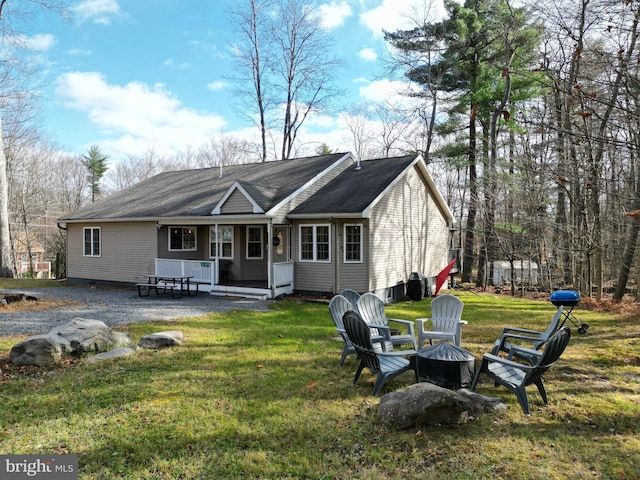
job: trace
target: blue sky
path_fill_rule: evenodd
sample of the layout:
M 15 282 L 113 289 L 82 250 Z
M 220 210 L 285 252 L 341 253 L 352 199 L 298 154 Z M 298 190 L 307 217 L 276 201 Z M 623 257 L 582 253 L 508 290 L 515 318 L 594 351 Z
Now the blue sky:
M 46 129 L 63 150 L 83 155 L 95 143 L 114 160 L 143 153 L 151 148 L 160 153 L 171 153 L 197 148 L 222 131 L 243 138 L 251 138 L 255 133 L 241 116 L 234 111 L 231 104 L 232 91 L 228 81 L 231 65 L 230 46 L 234 39 L 226 0 L 71 0 L 67 20 L 49 14 L 40 16 L 26 35 L 42 61 L 44 86 L 40 100 L 45 116 Z M 417 11 L 424 12 L 424 2 L 420 0 L 329 0 L 321 5 L 322 18 L 335 40 L 336 53 L 348 66 L 339 72 L 335 81 L 348 92 L 341 102 L 346 108 L 352 104 L 393 100 L 398 84 L 384 78 L 380 60 L 386 48 L 381 31 L 411 27 Z M 310 118 L 300 143 L 311 145 L 325 142 L 333 148 L 346 148 L 344 124 L 338 112 L 330 117 Z

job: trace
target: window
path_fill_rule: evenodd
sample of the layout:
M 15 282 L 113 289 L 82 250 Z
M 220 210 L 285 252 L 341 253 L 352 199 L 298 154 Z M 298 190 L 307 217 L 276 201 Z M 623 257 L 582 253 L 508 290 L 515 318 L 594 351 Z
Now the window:
M 99 227 L 88 227 L 84 229 L 84 256 L 100 256 L 101 252 L 101 232 Z
M 344 259 L 345 263 L 353 262 L 362 263 L 362 253 L 363 249 L 362 238 L 362 224 L 344 224 Z
M 210 232 L 210 257 L 215 258 L 217 253 L 220 259 L 221 258 L 233 259 L 233 226 L 219 226 L 216 232 L 216 227 L 211 227 Z M 220 237 L 218 242 L 217 241 L 216 235 L 219 231 Z M 216 243 L 218 244 L 218 249 L 216 253 Z
M 262 232 L 263 230 L 261 226 L 247 226 L 247 259 L 260 259 L 263 257 L 262 248 L 263 244 L 262 237 Z
M 313 261 L 330 262 L 330 225 L 300 225 L 300 261 Z
M 196 231 L 195 227 L 169 227 L 169 251 L 196 251 Z

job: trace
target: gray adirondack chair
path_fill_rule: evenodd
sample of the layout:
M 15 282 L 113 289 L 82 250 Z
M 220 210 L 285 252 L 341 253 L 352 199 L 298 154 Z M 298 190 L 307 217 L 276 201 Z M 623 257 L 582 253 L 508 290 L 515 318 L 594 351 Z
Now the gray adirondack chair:
M 532 364 L 538 360 L 541 354 L 540 349 L 558 329 L 562 323 L 563 313 L 563 306 L 559 306 L 552 320 L 544 332 L 514 327 L 505 327 L 499 339 L 495 342 L 491 353 L 496 356 L 500 351 L 509 353 L 509 358 L 518 358 L 527 361 Z M 522 345 L 523 343 L 527 346 Z
M 405 345 L 410 345 L 412 349 L 416 349 L 416 343 L 414 322 L 407 320 L 391 318 L 387 318 L 383 300 L 374 294 L 370 293 L 363 293 L 357 301 L 357 310 L 359 314 L 366 323 L 377 328 L 382 336 L 394 346 Z M 399 327 L 401 333 L 392 335 L 391 330 L 390 321 L 394 327 Z
M 340 295 L 336 295 L 329 301 L 329 311 L 335 326 L 336 331 L 340 334 L 344 342 L 344 347 L 341 356 L 339 366 L 342 366 L 347 356 L 351 354 L 356 354 L 356 351 L 346 333 L 342 320 L 345 313 L 346 312 L 353 309 L 351 303 L 344 297 Z
M 526 387 L 532 384 L 536 386 L 545 405 L 548 403 L 542 376 L 560 357 L 568 345 L 571 335 L 569 327 L 563 326 L 550 337 L 535 364 L 527 365 L 490 354 L 484 354 L 481 366 L 477 371 L 470 389 L 475 390 L 480 373 L 486 373 L 495 381 L 496 385 L 501 385 L 514 392 L 523 411 L 527 415 L 531 414 Z
M 462 326 L 468 322 L 461 319 L 464 303 L 457 297 L 450 294 L 443 294 L 434 298 L 431 303 L 431 318 L 420 318 L 416 320 L 418 331 L 418 349 L 421 349 L 425 340 L 432 344 L 434 340 L 448 341 L 459 347 L 461 342 Z M 433 325 L 431 329 L 425 328 L 425 324 L 429 322 Z
M 380 352 L 375 350 L 371 341 L 370 327 L 357 312 L 347 311 L 343 318 L 344 327 L 360 358 L 360 362 L 355 374 L 353 383 L 356 384 L 364 368 L 368 368 L 373 374 L 377 375 L 373 391 L 374 396 L 379 395 L 386 381 L 407 371 L 413 370 L 415 374 L 415 381 L 419 382 L 416 360 L 417 351 L 413 350 L 404 350 Z
M 357 307 L 357 302 L 360 297 L 359 293 L 352 289 L 345 289 L 340 292 L 340 295 L 347 299 L 351 304 L 353 308 L 351 309 L 356 311 Z
M 344 343 L 344 347 L 341 356 L 339 366 L 343 365 L 348 355 L 357 353 L 346 333 L 342 320 L 344 313 L 355 308 L 343 295 L 335 295 L 329 303 L 329 310 L 337 333 L 339 333 Z M 386 339 L 376 331 L 372 336 L 372 340 L 374 347 L 377 351 L 383 351 L 387 349 L 392 349 L 391 341 L 386 341 Z

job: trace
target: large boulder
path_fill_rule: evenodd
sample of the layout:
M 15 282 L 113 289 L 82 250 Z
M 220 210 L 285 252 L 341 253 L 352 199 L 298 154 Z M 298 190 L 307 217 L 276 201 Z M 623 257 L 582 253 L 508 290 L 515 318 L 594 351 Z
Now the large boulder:
M 484 409 L 478 401 L 456 392 L 427 382 L 414 384 L 410 386 L 383 396 L 380 401 L 378 412 L 378 419 L 387 425 L 400 430 L 422 425 L 461 424 L 483 415 Z
M 62 349 L 59 343 L 52 336 L 44 334 L 30 337 L 20 342 L 13 346 L 10 352 L 10 361 L 13 365 L 20 366 L 32 365 L 39 366 L 44 366 L 59 363 L 62 357 Z
M 53 328 L 49 333 L 30 337 L 13 346 L 10 353 L 10 360 L 12 364 L 20 366 L 27 365 L 45 366 L 59 362 L 64 355 L 71 356 L 81 356 L 85 353 L 90 352 L 96 353 L 109 351 L 115 348 L 128 346 L 133 343 L 131 336 L 127 333 L 117 332 L 113 330 L 101 321 L 77 318 L 62 326 Z
M 54 328 L 48 334 L 57 339 L 65 353 L 72 355 L 79 356 L 87 352 L 97 353 L 111 350 L 115 348 L 132 345 L 132 337 L 127 333 L 117 332 L 110 328 L 103 321 L 88 319 L 77 318 L 62 326 Z
M 183 340 L 183 333 L 179 331 L 163 331 L 141 337 L 138 346 L 147 349 L 161 349 L 181 345 Z

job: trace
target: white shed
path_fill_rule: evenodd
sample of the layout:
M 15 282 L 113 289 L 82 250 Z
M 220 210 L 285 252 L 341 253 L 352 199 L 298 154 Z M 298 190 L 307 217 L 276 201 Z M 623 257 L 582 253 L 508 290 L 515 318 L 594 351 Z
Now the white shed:
M 527 260 L 514 260 L 512 270 L 510 261 L 493 261 L 493 284 L 500 287 L 506 283 L 508 284 L 513 282 L 520 283 L 534 284 L 538 282 L 538 267 L 537 263 Z

